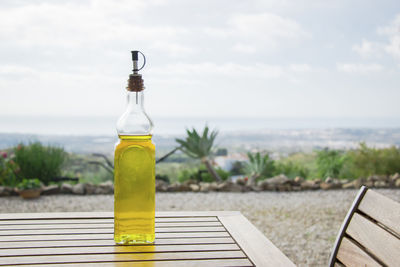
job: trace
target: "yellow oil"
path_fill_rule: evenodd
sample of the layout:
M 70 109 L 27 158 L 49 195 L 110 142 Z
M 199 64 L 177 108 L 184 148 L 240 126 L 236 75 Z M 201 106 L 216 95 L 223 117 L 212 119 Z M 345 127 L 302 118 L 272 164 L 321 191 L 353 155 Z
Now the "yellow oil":
M 129 136 L 119 135 L 120 140 L 116 147 L 114 162 L 115 167 L 114 174 L 114 241 L 119 244 L 153 243 L 155 238 L 155 147 L 151 139 L 152 135 L 140 136 Z

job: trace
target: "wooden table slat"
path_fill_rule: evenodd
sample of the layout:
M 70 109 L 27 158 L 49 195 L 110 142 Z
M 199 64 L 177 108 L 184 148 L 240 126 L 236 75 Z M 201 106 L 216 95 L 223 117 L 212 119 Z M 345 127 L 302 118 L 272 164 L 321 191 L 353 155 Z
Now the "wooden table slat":
M 148 267 L 154 267 L 155 265 L 158 267 L 196 267 L 200 266 L 205 267 L 212 267 L 227 266 L 234 267 L 238 266 L 243 267 L 255 266 L 247 259 L 199 259 L 197 260 L 169 260 L 154 262 L 133 262 L 99 263 L 80 263 L 79 266 L 90 267 L 94 266 L 98 267 L 103 266 L 108 267 L 112 266 L 119 267 L 135 266 Z M 46 264 L 44 265 L 34 265 L 37 267 L 41 266 L 46 267 L 60 267 L 60 264 Z M 76 266 L 76 264 L 61 264 L 62 267 Z
M 13 225 L 0 225 L 0 232 L 6 230 L 23 230 L 56 229 L 101 229 L 99 228 L 108 229 L 114 229 L 114 223 L 105 223 L 101 224 L 97 223 L 79 223 L 75 224 L 67 223 L 65 224 L 35 224 Z M 155 223 L 156 230 L 158 228 L 186 227 L 202 227 L 219 226 L 223 225 L 218 221 L 214 221 L 212 222 L 187 222 Z
M 107 229 L 101 228 L 97 229 L 93 228 L 84 229 L 78 228 L 73 228 L 71 229 L 55 229 L 23 230 L 25 229 L 17 230 L 4 230 L 0 231 L 0 241 L 3 236 L 35 235 L 46 235 L 57 234 L 61 235 L 76 234 L 114 234 L 114 228 L 105 228 Z M 204 227 L 182 227 L 160 228 L 156 228 L 155 231 L 157 233 L 180 233 L 191 232 L 195 233 L 218 232 L 225 232 L 225 229 L 221 226 L 210 227 L 209 225 Z
M 64 240 L 60 241 L 56 240 L 32 241 L 16 241 L 0 242 L 0 249 L 25 248 L 32 248 L 39 247 L 43 248 L 52 247 L 66 247 L 93 246 L 91 247 L 100 246 L 116 246 L 114 239 L 107 239 L 105 240 Z M 192 238 L 170 239 L 166 238 L 164 239 L 160 239 L 156 238 L 155 244 L 160 246 L 165 245 L 179 245 L 202 244 L 233 244 L 236 242 L 230 237 L 216 237 L 214 238 Z
M 0 265 L 19 264 L 23 264 L 66 263 L 95 262 L 120 261 L 149 261 L 172 260 L 180 260 L 184 259 L 188 260 L 201 259 L 218 259 L 241 258 L 246 258 L 245 254 L 241 251 L 196 251 L 192 252 L 180 252 L 158 253 L 134 253 L 112 254 L 99 254 L 77 255 L 53 255 L 26 257 L 0 257 L 1 261 Z
M 203 245 L 199 244 L 191 245 L 169 245 L 159 246 L 155 245 L 133 246 L 107 246 L 85 247 L 73 247 L 51 248 L 28 248 L 6 249 L 0 251 L 0 257 L 8 256 L 20 256 L 29 255 L 33 256 L 38 255 L 58 255 L 69 254 L 73 255 L 88 254 L 104 254 L 127 253 L 152 252 L 155 253 L 189 251 L 224 251 L 241 250 L 235 243 L 233 244 L 212 244 Z
M 22 225 L 45 224 L 73 224 L 77 223 L 86 224 L 86 223 L 91 224 L 99 224 L 109 223 L 113 224 L 114 222 L 113 218 L 98 219 L 94 218 L 84 219 L 42 219 L 5 219 L 1 217 L 2 215 L 0 214 L 0 225 Z M 203 216 L 201 217 L 179 217 L 175 218 L 167 217 L 156 217 L 155 220 L 156 223 L 192 222 L 218 222 L 217 216 Z

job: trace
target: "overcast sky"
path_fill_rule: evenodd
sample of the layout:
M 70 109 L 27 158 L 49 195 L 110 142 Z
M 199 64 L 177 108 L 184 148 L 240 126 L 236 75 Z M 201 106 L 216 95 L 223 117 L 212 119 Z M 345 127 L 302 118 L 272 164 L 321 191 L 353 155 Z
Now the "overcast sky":
M 400 117 L 400 1 L 353 1 L 345 0 L 325 1 L 309 0 L 285 1 L 281 0 L 237 1 L 138 0 L 116 1 L 80 1 L 0 0 L 0 115 L 103 116 L 116 116 L 124 111 L 126 81 L 131 70 L 130 50 L 139 49 L 147 56 L 147 65 L 143 71 L 146 90 L 146 109 L 152 116 L 242 117 Z

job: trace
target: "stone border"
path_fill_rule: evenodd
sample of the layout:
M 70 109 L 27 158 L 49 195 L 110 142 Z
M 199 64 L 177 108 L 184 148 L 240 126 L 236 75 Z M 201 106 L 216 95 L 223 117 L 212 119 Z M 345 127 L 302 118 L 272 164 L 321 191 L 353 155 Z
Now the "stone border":
M 324 180 L 318 179 L 310 180 L 306 180 L 300 177 L 291 180 L 284 175 L 277 176 L 260 181 L 255 185 L 250 185 L 243 179 L 239 179 L 235 182 L 227 181 L 219 183 L 215 182 L 210 183 L 200 182 L 192 180 L 188 180 L 182 183 L 177 183 L 169 184 L 162 180 L 156 180 L 156 191 L 161 192 L 211 192 L 215 191 L 220 192 L 277 191 L 295 191 L 318 190 L 345 189 L 357 189 L 364 185 L 370 188 L 396 188 L 400 189 L 400 175 L 397 173 L 390 176 L 380 176 L 376 175 L 365 178 L 361 178 L 352 180 L 328 178 Z M 50 185 L 42 188 L 42 195 L 65 194 L 85 195 L 108 194 L 113 194 L 114 188 L 112 181 L 108 181 L 97 185 L 89 183 L 84 184 L 80 183 L 74 185 L 66 183 L 59 185 Z M 0 186 L 0 196 L 9 196 L 18 195 L 15 189 L 11 187 Z

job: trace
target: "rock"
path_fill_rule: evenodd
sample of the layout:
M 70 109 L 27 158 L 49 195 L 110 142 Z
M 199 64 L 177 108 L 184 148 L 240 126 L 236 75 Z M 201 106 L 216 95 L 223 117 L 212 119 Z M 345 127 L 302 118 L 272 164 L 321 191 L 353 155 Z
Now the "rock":
M 375 186 L 373 187 L 380 188 L 384 188 L 388 187 L 388 183 L 386 181 L 378 180 L 379 181 L 375 181 L 373 185 Z
M 99 186 L 98 191 L 102 193 L 99 194 L 113 194 L 114 192 L 114 186 L 112 182 L 113 181 L 105 181 L 107 182 L 100 183 Z
M 281 185 L 287 183 L 291 183 L 291 180 L 287 177 L 284 175 L 283 174 L 267 179 L 268 183 L 274 185 Z
M 227 182 L 220 183 L 217 188 L 219 190 L 217 191 L 228 192 L 242 192 L 242 186 L 239 185 L 235 183 L 229 182 L 231 181 L 225 181 Z
M 342 188 L 345 189 L 353 189 L 357 188 L 355 184 L 357 183 L 355 183 L 357 180 L 354 181 L 350 182 L 343 184 L 342 183 Z
M 4 196 L 8 196 L 15 195 L 17 194 L 12 187 L 2 186 L 0 186 L 0 197 Z
M 264 189 L 260 186 L 258 185 L 254 185 L 250 187 L 252 191 L 259 192 L 260 192 Z
M 292 187 L 291 184 L 287 183 L 285 184 L 278 185 L 277 184 L 276 189 L 281 192 L 292 191 Z
M 65 194 L 71 194 L 72 192 L 72 185 L 67 183 L 63 183 L 60 188 L 60 193 Z
M 216 182 L 212 182 L 211 184 L 210 182 L 210 186 L 209 190 L 212 191 L 217 191 L 218 189 L 218 183 Z
M 176 192 L 179 185 L 178 183 L 174 183 L 172 184 L 171 184 L 167 186 L 167 190 L 165 191 L 170 192 Z
M 396 180 L 394 185 L 396 186 L 394 187 L 400 188 L 400 179 L 398 179 Z
M 389 179 L 390 179 L 391 182 L 395 183 L 396 181 L 396 180 L 400 179 L 400 174 L 398 173 L 394 173 L 396 174 L 391 175 Z
M 87 184 L 84 184 L 85 191 L 87 195 L 92 195 L 96 193 L 96 186 L 94 184 L 90 183 L 85 183 Z
M 190 184 L 189 186 L 191 190 L 191 191 L 196 192 L 200 191 L 200 186 L 197 184 Z
M 332 179 L 331 183 L 328 183 L 324 182 L 320 183 L 320 188 L 324 190 L 336 189 L 341 188 L 341 183 L 333 180 Z
M 60 187 L 57 185 L 50 185 L 48 186 L 44 186 L 42 189 L 41 195 L 46 195 L 59 194 L 60 192 Z
M 361 188 L 362 184 L 363 186 L 365 182 L 365 179 L 363 178 L 359 178 L 353 181 L 354 185 L 354 188 L 357 189 Z
M 72 188 L 72 193 L 75 194 L 80 195 L 84 195 L 85 193 L 85 185 L 81 183 L 77 183 L 79 184 L 75 184 Z
M 333 181 L 334 179 L 330 177 L 328 177 L 325 179 L 325 183 L 333 183 Z
M 155 184 L 156 187 L 156 191 L 162 192 L 166 192 L 168 189 L 168 185 L 165 181 L 158 179 L 156 179 Z
M 209 192 L 210 190 L 210 183 L 202 182 L 200 184 L 200 192 Z
M 305 180 L 305 181 L 301 183 L 300 188 L 303 190 L 315 190 L 320 188 L 319 183 L 318 183 L 314 180 Z
M 259 181 L 257 185 L 262 190 L 266 191 L 275 190 L 275 186 L 269 183 L 267 179 L 265 180 Z
M 191 179 L 189 179 L 187 180 L 182 183 L 186 186 L 189 186 L 193 184 L 198 184 L 198 181 Z
M 303 182 L 304 182 L 305 179 L 301 177 L 297 176 L 296 176 L 293 181 L 295 181 L 293 182 L 297 185 L 299 185 Z

